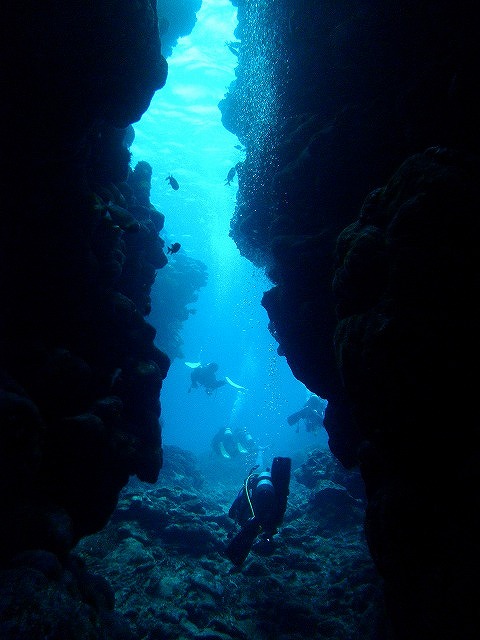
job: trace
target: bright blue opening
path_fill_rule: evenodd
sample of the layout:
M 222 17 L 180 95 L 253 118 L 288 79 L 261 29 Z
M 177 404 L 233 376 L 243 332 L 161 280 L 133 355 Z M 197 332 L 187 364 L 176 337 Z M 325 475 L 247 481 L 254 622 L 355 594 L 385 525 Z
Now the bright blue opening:
M 224 183 L 228 171 L 244 157 L 238 140 L 222 126 L 218 104 L 235 78 L 236 57 L 224 43 L 235 40 L 236 10 L 229 0 L 204 0 L 195 27 L 189 36 L 180 39 L 169 60 L 169 73 L 166 86 L 155 94 L 149 109 L 135 126 L 132 166 L 140 160 L 146 160 L 153 168 L 151 201 L 166 217 L 165 228 L 161 235 L 168 244 L 179 241 L 185 254 L 206 263 L 209 275 L 208 285 L 200 290 L 195 313 L 183 325 L 183 350 L 186 361 L 218 362 L 218 377 L 227 377 L 249 390 L 238 390 L 227 384 L 208 397 L 201 389 L 188 393 L 191 371 L 182 360 L 174 360 L 161 393 L 163 441 L 199 453 L 209 450 L 212 436 L 222 427 L 246 427 L 265 451 L 266 464 L 276 455 L 291 455 L 309 445 L 326 446 L 326 436 L 324 430 L 315 436 L 301 428 L 298 434 L 286 421 L 286 417 L 303 405 L 309 395 L 304 385 L 294 378 L 284 358 L 276 353 L 277 344 L 267 330 L 268 318 L 260 303 L 263 292 L 272 286 L 263 273 L 242 257 L 228 233 L 236 202 L 237 178 L 229 186 Z M 181 187 L 174 191 L 166 179 L 171 173 Z M 156 279 L 163 277 L 160 269 Z M 152 302 L 156 304 L 153 289 Z

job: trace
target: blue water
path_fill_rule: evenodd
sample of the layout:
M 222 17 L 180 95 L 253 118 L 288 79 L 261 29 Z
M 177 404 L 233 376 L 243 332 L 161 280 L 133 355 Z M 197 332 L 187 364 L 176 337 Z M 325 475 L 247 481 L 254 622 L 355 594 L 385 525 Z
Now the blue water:
M 300 433 L 286 423 L 286 417 L 304 404 L 310 392 L 292 374 L 285 359 L 276 353 L 277 344 L 268 331 L 268 316 L 260 303 L 263 292 L 272 286 L 263 273 L 242 257 L 229 235 L 230 220 L 235 208 L 237 185 L 235 177 L 229 187 L 224 182 L 230 168 L 243 159 L 243 152 L 235 147 L 240 141 L 222 126 L 218 104 L 235 78 L 236 57 L 224 43 L 235 40 L 236 10 L 229 0 L 203 0 L 195 28 L 189 36 L 180 39 L 168 61 L 169 73 L 165 87 L 156 93 L 148 110 L 135 126 L 132 167 L 140 160 L 147 160 L 153 167 L 151 202 L 166 216 L 165 227 L 161 234 L 168 244 L 179 240 L 184 253 L 207 264 L 209 276 L 207 287 L 200 289 L 198 302 L 189 306 L 197 311 L 184 323 L 182 336 L 185 359 L 173 361 L 161 394 L 163 442 L 168 445 L 176 445 L 198 454 L 209 451 L 212 436 L 222 427 L 246 427 L 261 446 L 265 447 L 265 461 L 275 455 L 290 455 L 311 445 L 326 446 L 326 435 L 323 430 L 316 436 L 300 427 Z M 227 376 L 248 390 L 242 392 L 226 384 L 209 397 L 201 388 L 188 393 L 191 371 L 184 362 L 218 362 L 217 378 Z M 166 179 L 171 173 L 181 187 L 175 192 Z M 154 287 L 152 291 L 152 304 L 156 304 Z M 162 276 L 161 269 L 157 274 L 157 282 Z

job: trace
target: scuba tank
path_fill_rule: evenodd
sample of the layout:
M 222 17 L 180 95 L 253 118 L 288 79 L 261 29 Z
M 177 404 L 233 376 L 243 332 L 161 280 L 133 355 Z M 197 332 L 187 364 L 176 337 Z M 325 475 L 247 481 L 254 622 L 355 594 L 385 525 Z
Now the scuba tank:
M 229 516 L 242 526 L 241 530 L 229 543 L 226 550 L 226 554 L 233 564 L 239 566 L 243 563 L 251 549 L 256 537 L 262 532 L 270 538 L 275 534 L 282 521 L 286 510 L 291 472 L 291 458 L 275 457 L 272 463 L 271 471 L 265 471 L 259 474 L 254 474 L 256 467 L 253 468 L 245 481 L 244 486 L 237 496 L 229 511 Z
M 277 508 L 277 498 L 275 489 L 271 479 L 271 475 L 269 471 L 264 471 L 258 475 L 255 488 L 252 493 L 252 501 L 253 511 L 263 530 L 273 530 L 275 527 Z
M 236 567 L 242 565 L 248 555 L 255 540 L 261 529 L 261 526 L 255 517 L 251 517 L 236 536 L 229 543 L 226 550 L 226 555 Z
M 271 480 L 274 487 L 277 499 L 276 502 L 276 513 L 277 525 L 281 524 L 286 510 L 289 492 L 289 488 L 291 473 L 291 458 L 287 457 L 275 457 L 272 463 L 271 474 Z

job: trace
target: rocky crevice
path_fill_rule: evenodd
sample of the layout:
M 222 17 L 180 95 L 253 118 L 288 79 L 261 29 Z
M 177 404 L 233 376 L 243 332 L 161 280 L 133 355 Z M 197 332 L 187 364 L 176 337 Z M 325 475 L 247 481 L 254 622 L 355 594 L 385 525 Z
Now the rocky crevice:
M 107 583 L 87 570 L 70 552 L 82 537 L 101 530 L 111 518 L 120 492 L 133 474 L 146 483 L 156 482 L 162 463 L 160 419 L 160 392 L 171 361 L 156 345 L 156 329 L 146 320 L 151 310 L 150 292 L 157 272 L 168 263 L 161 236 L 165 216 L 149 203 L 151 168 L 145 163 L 130 168 L 131 123 L 138 121 L 167 78 L 167 63 L 161 52 L 156 1 L 118 2 L 5 3 L 2 24 L 9 32 L 1 38 L 2 84 L 9 92 L 0 107 L 3 147 L 1 180 L 3 228 L 0 243 L 0 382 L 0 476 L 2 484 L 0 547 L 0 636 L 7 638 L 63 637 L 78 638 L 128 637 L 128 627 L 114 613 L 114 595 Z
M 478 9 L 458 8 L 455 3 L 297 2 L 274 3 L 278 29 L 267 47 L 278 59 L 273 67 L 279 115 L 274 142 L 269 129 L 257 148 L 251 134 L 256 77 L 249 62 L 259 31 L 267 38 L 272 28 L 247 30 L 254 5 L 238 0 L 240 45 L 237 77 L 221 106 L 225 125 L 237 134 L 246 147 L 246 158 L 239 170 L 239 195 L 231 233 L 241 252 L 258 265 L 265 267 L 274 287 L 263 295 L 272 333 L 295 376 L 329 402 L 325 422 L 332 452 L 348 468 L 360 466 L 367 490 L 366 530 L 372 555 L 385 582 L 394 639 L 474 637 L 475 608 L 470 595 L 476 580 L 470 568 L 477 529 L 468 514 L 478 507 L 477 430 L 469 417 L 475 413 L 471 366 L 479 352 L 471 303 L 478 294 L 478 267 L 474 257 L 478 226 L 478 139 L 476 75 Z M 252 188 L 252 171 L 260 178 L 260 188 Z

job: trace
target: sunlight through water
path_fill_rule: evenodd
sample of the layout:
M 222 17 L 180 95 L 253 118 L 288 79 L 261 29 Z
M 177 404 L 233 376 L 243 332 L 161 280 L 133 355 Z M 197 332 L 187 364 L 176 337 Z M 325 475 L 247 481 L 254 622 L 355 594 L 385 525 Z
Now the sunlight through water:
M 237 57 L 228 45 L 236 42 L 236 9 L 229 0 L 204 0 L 192 33 L 180 39 L 168 58 L 169 72 L 165 87 L 157 91 L 148 110 L 135 125 L 132 166 L 141 160 L 147 161 L 153 168 L 151 202 L 165 217 L 165 226 L 160 235 L 168 243 L 179 241 L 184 254 L 205 264 L 208 270 L 208 285 L 199 291 L 194 314 L 182 325 L 183 359 L 173 361 L 161 392 L 163 443 L 177 445 L 197 453 L 207 450 L 216 431 L 229 425 L 246 427 L 260 443 L 281 456 L 294 446 L 305 444 L 306 436 L 293 433 L 285 417 L 304 403 L 306 392 L 304 385 L 294 378 L 285 360 L 276 353 L 277 344 L 268 331 L 268 317 L 261 304 L 262 293 L 272 286 L 263 272 L 241 256 L 229 233 L 237 196 L 237 175 L 227 184 L 227 173 L 246 156 L 236 137 L 222 126 L 219 104 L 236 78 Z M 256 84 L 252 97 L 258 116 L 252 124 L 251 134 L 257 144 L 268 144 L 278 113 L 269 52 L 266 44 L 254 57 Z M 238 390 L 227 384 L 208 397 L 201 389 L 188 393 L 191 370 L 184 362 L 218 362 L 218 377 L 228 377 L 248 390 Z M 255 0 L 252 4 L 251 27 L 256 29 L 255 20 L 267 0 Z M 179 182 L 179 190 L 173 190 L 167 179 L 171 175 Z M 268 33 L 268 41 L 275 38 L 275 33 Z M 151 302 L 156 305 L 154 287 Z M 163 277 L 160 269 L 156 279 Z

